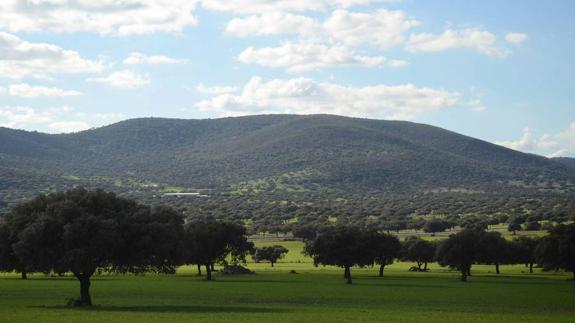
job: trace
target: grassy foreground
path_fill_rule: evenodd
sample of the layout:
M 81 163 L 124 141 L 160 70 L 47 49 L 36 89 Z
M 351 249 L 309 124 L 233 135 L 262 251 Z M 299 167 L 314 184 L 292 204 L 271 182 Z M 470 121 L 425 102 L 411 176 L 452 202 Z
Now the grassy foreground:
M 266 263 L 247 265 L 258 273 L 251 276 L 215 276 L 216 281 L 208 282 L 197 276 L 193 267 L 182 267 L 176 276 L 152 275 L 139 276 L 127 275 L 105 275 L 94 277 L 92 287 L 93 301 L 98 305 L 90 309 L 68 308 L 64 306 L 66 300 L 78 294 L 79 284 L 73 277 L 49 277 L 39 274 L 32 275 L 28 281 L 22 281 L 15 275 L 0 275 L 0 322 L 9 322 L 260 322 L 384 322 L 573 322 L 575 315 L 575 284 L 567 274 L 541 273 L 527 274 L 524 266 L 502 266 L 502 275 L 494 275 L 492 266 L 474 266 L 469 283 L 462 283 L 457 280 L 458 274 L 433 265 L 429 273 L 411 273 L 406 270 L 411 264 L 401 263 L 390 266 L 384 278 L 377 277 L 377 268 L 353 269 L 354 285 L 345 285 L 340 268 L 324 267 L 314 268 L 309 260 L 300 256 L 301 242 L 281 242 L 291 250 L 285 259 L 273 269 Z M 290 274 L 289 270 L 296 270 L 297 274 Z

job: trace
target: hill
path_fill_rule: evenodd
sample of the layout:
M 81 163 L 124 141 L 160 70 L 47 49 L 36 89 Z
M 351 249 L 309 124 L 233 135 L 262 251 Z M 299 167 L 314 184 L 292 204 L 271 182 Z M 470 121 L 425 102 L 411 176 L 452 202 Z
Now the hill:
M 552 160 L 556 161 L 570 167 L 575 168 L 575 158 L 561 157 L 555 157 L 557 158 L 552 158 Z
M 149 118 L 129 120 L 99 128 L 72 134 L 55 135 L 0 128 L 0 189 L 4 205 L 11 205 L 14 200 L 31 193 L 75 186 L 102 187 L 139 197 L 162 192 L 208 189 L 212 196 L 256 196 L 260 199 L 289 200 L 301 199 L 304 194 L 318 199 L 330 197 L 416 194 L 434 192 L 518 194 L 563 194 L 575 191 L 575 171 L 564 162 L 519 152 L 432 126 L 408 122 L 361 119 L 327 115 L 262 115 L 248 117 L 196 120 Z

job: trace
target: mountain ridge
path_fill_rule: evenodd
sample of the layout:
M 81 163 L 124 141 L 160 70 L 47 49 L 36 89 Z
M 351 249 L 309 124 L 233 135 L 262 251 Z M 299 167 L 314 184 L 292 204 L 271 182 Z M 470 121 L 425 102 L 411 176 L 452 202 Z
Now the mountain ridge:
M 99 182 L 129 180 L 144 183 L 158 183 L 190 189 L 208 188 L 221 192 L 234 191 L 238 185 L 254 182 L 282 180 L 309 191 L 372 192 L 403 193 L 437 190 L 465 190 L 499 192 L 570 192 L 574 191 L 575 173 L 569 165 L 546 157 L 523 153 L 437 127 L 411 122 L 352 118 L 330 115 L 259 115 L 255 116 L 199 120 L 193 119 L 143 118 L 126 120 L 106 126 L 70 134 L 47 134 L 0 128 L 0 177 L 4 183 L 0 190 L 7 191 L 37 192 L 81 185 L 96 187 L 104 185 Z

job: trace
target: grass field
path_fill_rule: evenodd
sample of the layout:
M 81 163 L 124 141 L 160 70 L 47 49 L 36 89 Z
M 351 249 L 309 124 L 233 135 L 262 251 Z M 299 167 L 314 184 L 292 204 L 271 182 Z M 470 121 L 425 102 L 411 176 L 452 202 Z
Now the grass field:
M 389 267 L 384 278 L 377 277 L 377 268 L 353 269 L 354 285 L 344 284 L 342 269 L 329 267 L 313 267 L 309 258 L 305 258 L 300 254 L 302 243 L 295 241 L 282 241 L 291 251 L 273 270 L 268 263 L 247 264 L 258 273 L 251 276 L 215 276 L 216 281 L 208 282 L 195 275 L 195 267 L 181 267 L 176 276 L 154 275 L 137 276 L 129 275 L 105 275 L 93 277 L 92 296 L 96 306 L 89 309 L 68 308 L 64 306 L 66 300 L 78 294 L 79 284 L 73 277 L 48 277 L 36 273 L 27 281 L 20 280 L 16 275 L 8 274 L 0 276 L 0 322 L 7 322 L 232 322 L 464 322 L 575 322 L 575 282 L 567 280 L 571 277 L 563 273 L 540 273 L 528 274 L 524 266 L 502 266 L 502 275 L 494 275 L 492 266 L 474 266 L 469 283 L 458 282 L 458 274 L 432 264 L 429 273 L 411 273 L 406 269 L 413 264 L 399 263 Z M 279 244 L 268 240 L 257 245 Z M 290 274 L 289 270 L 295 270 L 298 274 Z

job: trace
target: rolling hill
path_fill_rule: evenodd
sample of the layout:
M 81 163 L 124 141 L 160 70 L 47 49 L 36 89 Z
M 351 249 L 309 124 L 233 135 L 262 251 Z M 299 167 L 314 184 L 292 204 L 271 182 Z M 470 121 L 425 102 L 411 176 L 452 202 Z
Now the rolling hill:
M 136 194 L 152 187 L 161 187 L 165 190 L 211 189 L 212 194 L 236 192 L 298 194 L 323 194 L 327 192 L 358 195 L 375 193 L 398 194 L 445 191 L 450 192 L 483 192 L 508 194 L 523 193 L 569 193 L 575 191 L 575 170 L 562 161 L 519 152 L 432 126 L 408 122 L 361 119 L 327 115 L 262 115 L 245 117 L 199 120 L 150 118 L 134 119 L 78 133 L 53 135 L 0 128 L 0 181 L 1 203 L 8 205 L 23 195 L 75 186 L 104 187 Z

